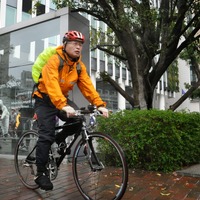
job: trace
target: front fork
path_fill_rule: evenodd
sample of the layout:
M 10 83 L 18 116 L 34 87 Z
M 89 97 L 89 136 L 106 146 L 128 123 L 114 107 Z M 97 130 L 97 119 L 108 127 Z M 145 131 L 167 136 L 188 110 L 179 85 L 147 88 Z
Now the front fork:
M 88 137 L 87 133 L 86 132 L 87 138 L 86 136 L 87 140 L 86 138 L 84 146 L 84 151 L 83 151 L 85 156 L 87 157 L 89 164 L 92 170 L 92 171 L 96 172 L 94 171 L 99 171 L 103 169 L 104 168 L 103 164 L 99 159 L 97 153 L 95 151 L 92 139 L 92 137 Z

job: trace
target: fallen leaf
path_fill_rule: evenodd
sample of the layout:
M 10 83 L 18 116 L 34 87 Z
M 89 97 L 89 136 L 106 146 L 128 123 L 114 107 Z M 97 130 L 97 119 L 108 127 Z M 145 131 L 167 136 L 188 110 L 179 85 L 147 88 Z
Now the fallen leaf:
M 172 180 L 176 181 L 179 181 L 181 179 L 179 178 L 176 178 Z
M 130 186 L 129 191 L 133 191 L 133 189 L 135 188 L 131 187 Z
M 165 192 L 161 192 L 160 194 L 164 196 L 168 196 L 172 193 L 167 192 L 169 193 Z

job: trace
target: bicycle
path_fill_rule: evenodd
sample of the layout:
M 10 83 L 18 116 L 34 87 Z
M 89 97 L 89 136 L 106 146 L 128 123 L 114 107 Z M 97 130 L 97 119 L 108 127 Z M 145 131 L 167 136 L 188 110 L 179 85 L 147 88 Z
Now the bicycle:
M 74 152 L 72 158 L 72 170 L 75 183 L 79 191 L 84 198 L 88 200 L 102 199 L 105 200 L 118 200 L 122 198 L 127 188 L 128 176 L 128 169 L 124 153 L 122 149 L 115 140 L 105 133 L 97 132 L 91 128 L 91 124 L 88 126 L 86 116 L 92 117 L 92 126 L 95 126 L 96 118 L 101 113 L 93 106 L 88 106 L 88 109 L 76 110 L 76 118 L 75 122 L 64 124 L 60 126 L 56 126 L 55 131 L 60 129 L 65 130 L 76 124 L 81 124 L 81 129 L 74 132 L 70 142 L 66 143 L 65 137 L 60 136 L 58 131 L 56 138 L 56 142 L 62 137 L 60 144 L 54 143 L 49 153 L 49 161 L 47 167 L 50 179 L 52 180 L 56 179 L 60 165 L 66 156 L 70 155 L 72 146 L 75 146 Z M 34 177 L 36 174 L 35 156 L 36 144 L 38 137 L 37 131 L 29 130 L 21 136 L 16 147 L 14 158 L 16 171 L 22 183 L 28 188 L 37 190 L 38 186 L 34 181 Z M 24 145 L 28 148 L 26 150 L 22 149 Z

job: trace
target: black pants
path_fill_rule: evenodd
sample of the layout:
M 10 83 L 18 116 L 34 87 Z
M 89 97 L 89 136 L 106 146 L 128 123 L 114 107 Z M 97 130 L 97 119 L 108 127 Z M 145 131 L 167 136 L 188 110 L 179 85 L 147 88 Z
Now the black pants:
M 38 120 L 38 128 L 39 138 L 37 142 L 36 155 L 36 164 L 39 172 L 40 171 L 45 171 L 46 167 L 45 167 L 48 161 L 49 151 L 51 146 L 55 140 L 55 127 L 57 120 L 57 116 L 59 119 L 60 113 L 60 111 L 52 104 L 48 98 L 43 99 L 38 97 L 35 97 L 35 113 L 37 114 Z M 68 100 L 68 104 L 75 108 L 73 109 L 78 109 L 78 107 L 72 101 Z

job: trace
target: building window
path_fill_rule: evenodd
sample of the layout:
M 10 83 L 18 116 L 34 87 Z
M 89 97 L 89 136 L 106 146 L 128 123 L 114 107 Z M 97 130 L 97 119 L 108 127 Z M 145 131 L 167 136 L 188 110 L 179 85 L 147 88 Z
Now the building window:
M 92 57 L 91 60 L 91 70 L 96 71 L 97 71 L 97 59 Z
M 100 58 L 101 60 L 105 60 L 105 53 L 102 51 L 100 51 Z
M 37 17 L 38 16 L 45 13 L 45 5 L 38 1 L 34 6 L 34 10 L 32 10 L 32 0 L 23 0 L 22 9 L 23 12 L 31 14 L 29 13 L 34 12 L 36 12 Z
M 122 77 L 125 81 L 126 77 L 126 69 L 124 68 L 122 68 Z
M 100 61 L 100 72 L 104 72 L 105 70 L 105 61 L 101 60 Z
M 195 82 L 197 81 L 197 75 L 195 74 L 194 67 L 192 66 L 190 66 L 190 77 L 191 85 Z
M 31 13 L 32 7 L 32 0 L 23 0 L 22 7 L 22 12 L 29 13 Z
M 12 25 L 16 23 L 16 17 L 17 19 L 16 15 L 17 17 L 16 13 L 16 9 L 10 6 L 7 6 L 6 9 L 6 26 L 8 26 Z
M 92 28 L 96 28 L 97 26 L 97 21 L 93 16 L 91 19 L 91 24 Z
M 37 16 L 44 14 L 45 14 L 45 5 L 44 5 L 39 2 L 36 4 L 37 15 L 36 13 Z
M 113 68 L 112 63 L 108 63 L 108 73 L 111 77 L 113 74 Z
M 25 21 L 31 18 L 31 14 L 23 12 L 22 13 L 22 21 Z
M 120 68 L 117 64 L 115 67 L 116 67 L 115 70 L 115 74 L 116 78 L 119 78 L 120 76 Z

